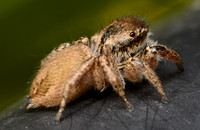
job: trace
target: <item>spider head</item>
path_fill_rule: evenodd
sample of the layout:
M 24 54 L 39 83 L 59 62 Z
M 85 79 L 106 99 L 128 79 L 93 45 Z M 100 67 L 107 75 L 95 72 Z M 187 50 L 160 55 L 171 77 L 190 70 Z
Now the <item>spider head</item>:
M 142 21 L 136 18 L 128 17 L 126 17 L 121 19 L 113 21 L 113 23 L 106 27 L 103 31 L 104 32 L 101 38 L 101 44 L 106 44 L 111 45 L 111 46 L 115 52 L 121 50 L 127 50 L 127 48 L 131 48 L 134 51 L 136 51 L 136 48 L 139 48 L 145 44 L 144 41 L 147 36 L 147 34 L 149 30 L 148 26 Z

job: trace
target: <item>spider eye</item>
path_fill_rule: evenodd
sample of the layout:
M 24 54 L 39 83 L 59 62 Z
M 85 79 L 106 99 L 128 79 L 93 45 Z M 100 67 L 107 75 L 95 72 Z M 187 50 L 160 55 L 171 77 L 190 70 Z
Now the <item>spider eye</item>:
M 134 31 L 133 33 L 132 31 L 130 34 L 131 37 L 134 37 L 135 35 Z

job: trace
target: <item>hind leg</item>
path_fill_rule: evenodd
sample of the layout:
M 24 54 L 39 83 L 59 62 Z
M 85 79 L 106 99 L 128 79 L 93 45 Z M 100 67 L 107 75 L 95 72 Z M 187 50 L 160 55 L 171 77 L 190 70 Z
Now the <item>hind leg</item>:
M 92 67 L 94 62 L 95 62 L 95 58 L 93 57 L 89 59 L 88 58 L 88 62 L 87 60 L 81 67 L 80 70 L 75 73 L 64 85 L 64 90 L 62 100 L 61 98 L 60 108 L 56 116 L 56 120 L 59 121 L 61 117 L 62 113 L 63 112 L 65 107 L 68 102 L 68 100 L 70 97 L 69 93 L 73 90 L 71 89 L 76 86 L 83 77 L 85 73 L 88 73 L 86 72 L 90 71 L 91 67 Z M 85 87 L 87 86 L 83 86 L 81 87 Z

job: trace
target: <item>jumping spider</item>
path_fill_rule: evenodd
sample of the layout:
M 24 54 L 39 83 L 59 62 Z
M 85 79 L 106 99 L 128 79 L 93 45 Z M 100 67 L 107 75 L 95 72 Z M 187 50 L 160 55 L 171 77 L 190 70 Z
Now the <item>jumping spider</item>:
M 162 101 L 166 102 L 167 100 L 161 84 L 154 71 L 153 71 L 161 59 L 166 59 L 175 62 L 180 70 L 183 70 L 181 59 L 177 53 L 163 45 L 158 44 L 149 38 L 149 27 L 142 21 L 136 18 L 126 17 L 116 20 L 97 34 L 94 35 L 90 41 L 87 37 L 83 37 L 71 44 L 65 43 L 54 49 L 45 59 L 41 61 L 41 67 L 32 84 L 29 96 L 30 98 L 28 108 L 36 108 L 42 106 L 49 107 L 61 105 L 58 114 L 57 112 L 56 120 L 60 120 L 63 111 L 66 104 L 78 98 L 92 87 L 102 92 L 111 84 L 113 88 L 125 102 L 129 109 L 131 105 L 126 98 L 124 90 L 125 86 L 124 78 L 134 83 L 141 81 L 144 77 L 155 86 L 162 97 Z

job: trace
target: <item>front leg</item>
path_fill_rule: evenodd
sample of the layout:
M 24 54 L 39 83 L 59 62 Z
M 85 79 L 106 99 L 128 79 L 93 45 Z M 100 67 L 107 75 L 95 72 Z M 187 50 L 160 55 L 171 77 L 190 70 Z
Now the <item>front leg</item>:
M 141 58 L 149 64 L 152 69 L 156 69 L 154 68 L 156 67 L 158 62 L 163 58 L 164 58 L 171 61 L 175 62 L 177 65 L 179 70 L 182 71 L 183 71 L 183 68 L 181 59 L 177 52 L 173 51 L 175 50 L 170 49 L 163 45 L 158 44 L 154 44 L 145 48 L 144 53 L 143 53 Z
M 137 82 L 142 80 L 142 76 L 144 75 L 144 77 L 148 80 L 156 87 L 158 91 L 161 95 L 162 96 L 162 100 L 163 102 L 167 102 L 167 97 L 166 99 L 165 93 L 161 84 L 156 74 L 155 73 L 146 62 L 141 61 L 140 59 L 134 58 L 130 58 L 122 67 L 121 65 L 122 70 L 121 70 L 126 79 L 127 79 L 132 82 Z
M 125 84 L 124 80 L 117 67 L 112 59 L 113 58 L 111 53 L 110 50 L 108 52 L 106 46 L 101 46 L 100 49 L 100 53 L 101 53 L 99 57 L 99 60 L 102 68 L 105 75 L 105 76 L 112 86 L 113 88 L 125 102 L 127 106 L 128 109 L 129 107 L 130 109 L 131 105 L 128 101 L 125 95 L 125 93 L 123 89 L 124 87 L 125 89 Z

